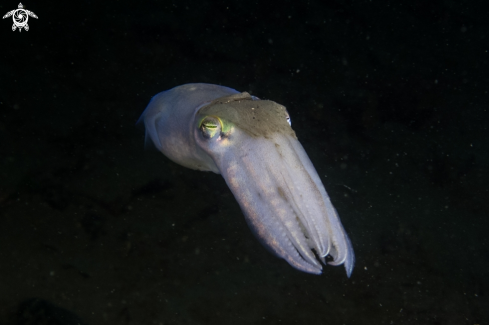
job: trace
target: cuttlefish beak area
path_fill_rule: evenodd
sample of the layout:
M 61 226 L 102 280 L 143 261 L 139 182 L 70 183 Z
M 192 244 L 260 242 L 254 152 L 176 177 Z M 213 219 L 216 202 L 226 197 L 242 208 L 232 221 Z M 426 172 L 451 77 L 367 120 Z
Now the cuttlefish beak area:
M 349 278 L 354 264 L 354 253 L 349 239 L 315 169 L 288 122 L 288 114 L 285 107 L 271 101 L 251 100 L 218 101 L 199 110 L 196 116 L 194 136 L 198 145 L 212 158 L 238 202 L 250 227 L 264 246 L 296 268 L 309 273 L 318 274 L 322 273 L 322 264 L 344 265 Z M 330 259 L 326 261 L 328 254 Z

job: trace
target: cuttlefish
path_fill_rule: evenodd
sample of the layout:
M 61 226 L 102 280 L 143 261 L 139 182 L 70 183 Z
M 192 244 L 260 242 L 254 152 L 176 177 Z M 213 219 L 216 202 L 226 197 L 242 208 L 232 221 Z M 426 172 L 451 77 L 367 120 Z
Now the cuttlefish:
M 195 170 L 210 171 L 222 175 L 239 204 L 249 226 L 265 247 L 295 268 L 308 273 L 322 274 L 322 264 L 344 265 L 349 278 L 355 262 L 354 252 L 349 238 L 314 167 L 291 126 L 289 114 L 284 106 L 269 100 L 262 100 L 247 93 L 214 84 L 194 83 L 182 85 L 160 93 L 153 97 L 139 120 L 144 121 L 146 135 L 163 154 L 176 163 Z

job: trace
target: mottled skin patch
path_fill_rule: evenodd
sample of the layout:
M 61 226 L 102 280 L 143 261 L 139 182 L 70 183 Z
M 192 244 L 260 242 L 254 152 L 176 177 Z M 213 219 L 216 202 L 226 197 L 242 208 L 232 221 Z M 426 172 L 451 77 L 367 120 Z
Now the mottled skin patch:
M 283 200 L 288 201 L 286 196 L 282 188 L 281 187 L 277 187 L 277 190 L 280 196 Z
M 297 140 L 296 134 L 290 126 L 287 121 L 288 114 L 284 106 L 268 100 L 254 100 L 248 92 L 225 97 L 215 100 L 208 105 L 200 109 L 198 113 L 202 118 L 206 116 L 215 116 L 221 119 L 223 123 L 223 132 L 226 133 L 226 125 L 231 124 L 244 131 L 253 138 L 261 137 L 270 138 L 273 134 L 278 133 L 290 136 Z
M 280 146 L 280 145 L 276 143 L 274 144 L 280 157 L 283 159 L 284 158 L 281 151 Z

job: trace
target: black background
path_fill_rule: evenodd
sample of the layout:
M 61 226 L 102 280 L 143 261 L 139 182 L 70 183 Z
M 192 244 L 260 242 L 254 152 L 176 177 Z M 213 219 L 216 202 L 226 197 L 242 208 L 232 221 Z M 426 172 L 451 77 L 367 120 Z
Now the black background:
M 489 320 L 488 171 L 489 158 L 487 133 L 489 34 L 486 6 L 483 1 L 214 1 L 182 1 L 46 2 L 23 2 L 39 19 L 29 18 L 30 31 L 11 32 L 12 18 L 0 21 L 0 324 L 163 324 L 486 324 Z M 190 82 L 216 83 L 284 104 L 291 115 L 292 125 L 315 166 L 351 238 L 358 259 L 350 280 L 342 267 L 327 267 L 321 277 L 302 273 L 269 254 L 251 234 L 236 201 L 220 175 L 190 170 L 175 164 L 155 150 L 144 150 L 144 132 L 134 125 L 152 96 L 161 91 Z M 18 2 L 1 1 L 1 15 L 17 8 Z

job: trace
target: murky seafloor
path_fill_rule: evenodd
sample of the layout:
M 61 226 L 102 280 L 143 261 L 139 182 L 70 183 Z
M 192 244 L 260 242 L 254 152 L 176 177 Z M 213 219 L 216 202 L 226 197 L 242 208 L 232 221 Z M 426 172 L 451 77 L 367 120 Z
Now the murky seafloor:
M 488 168 L 487 105 L 487 53 L 481 43 L 487 23 L 481 19 L 476 5 L 441 2 L 430 4 L 415 3 L 391 6 L 361 2 L 290 4 L 197 3 L 121 4 L 112 7 L 95 4 L 72 11 L 69 18 L 58 5 L 26 3 L 40 18 L 29 20 L 30 30 L 12 33 L 10 21 L 2 21 L 0 38 L 5 47 L 0 53 L 0 324 L 486 324 L 489 320 Z M 264 249 L 251 233 L 236 201 L 220 175 L 190 170 L 173 163 L 153 148 L 144 149 L 144 131 L 134 125 L 153 94 L 191 81 L 220 84 L 286 105 L 291 116 L 292 125 L 318 172 L 350 236 L 356 253 L 356 266 L 349 280 L 343 267 L 326 266 L 321 277 L 299 272 Z M 3 12 L 16 8 L 17 3 L 1 3 Z

